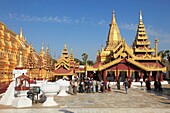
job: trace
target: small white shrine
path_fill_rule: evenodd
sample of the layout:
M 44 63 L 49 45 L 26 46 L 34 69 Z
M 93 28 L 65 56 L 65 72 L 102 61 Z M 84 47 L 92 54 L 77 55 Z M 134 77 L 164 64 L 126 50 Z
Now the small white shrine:
M 17 92 L 17 96 L 12 102 L 12 106 L 15 107 L 19 108 L 24 107 L 31 107 L 32 105 L 32 101 L 28 98 L 27 97 L 27 92 L 29 91 L 30 87 L 30 78 L 27 76 L 23 74 L 22 75 L 16 78 L 15 87 L 15 91 Z

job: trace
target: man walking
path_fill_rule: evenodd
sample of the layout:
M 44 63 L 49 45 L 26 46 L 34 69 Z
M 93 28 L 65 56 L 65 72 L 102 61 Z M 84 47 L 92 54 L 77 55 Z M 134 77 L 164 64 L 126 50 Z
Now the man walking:
M 127 95 L 128 90 L 128 86 L 129 84 L 127 78 L 126 78 L 123 85 L 125 86 L 125 89 Z

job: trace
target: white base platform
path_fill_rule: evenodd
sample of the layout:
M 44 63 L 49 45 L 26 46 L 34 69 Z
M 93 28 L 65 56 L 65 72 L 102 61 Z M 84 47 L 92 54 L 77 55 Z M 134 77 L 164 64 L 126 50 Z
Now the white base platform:
M 141 82 L 132 82 L 132 85 L 139 86 L 141 86 Z M 164 85 L 168 84 L 168 81 L 161 81 L 161 84 Z M 116 82 L 111 82 L 110 81 L 111 85 L 116 85 L 118 83 Z M 146 85 L 144 81 L 142 84 L 142 86 L 145 86 Z M 154 85 L 154 81 L 153 82 L 152 80 L 151 85 Z M 120 82 L 120 85 L 123 85 L 123 82 Z
M 68 96 L 70 95 L 66 93 L 66 91 L 68 87 L 69 86 L 60 86 L 60 91 L 58 95 L 56 96 Z
M 15 98 L 12 102 L 12 106 L 18 108 L 27 107 L 31 107 L 32 106 L 32 102 L 29 98 L 25 97 L 17 97 L 19 98 Z
M 56 93 L 52 93 L 54 94 L 45 94 L 46 98 L 47 97 L 46 101 L 41 105 L 43 106 L 57 106 L 58 105 L 54 100 L 54 95 L 56 95 Z

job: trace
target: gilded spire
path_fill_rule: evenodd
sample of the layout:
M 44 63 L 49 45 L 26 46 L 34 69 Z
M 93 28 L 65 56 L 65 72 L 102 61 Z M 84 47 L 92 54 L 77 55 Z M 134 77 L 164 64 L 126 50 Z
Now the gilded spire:
M 67 48 L 66 42 L 64 45 L 64 48 Z
M 44 52 L 45 54 L 44 49 L 44 43 L 42 43 L 42 45 L 40 53 L 41 56 L 44 56 Z
M 111 24 L 116 24 L 115 15 L 115 11 L 113 9 L 112 14 L 112 20 Z
M 147 56 L 149 53 L 149 55 L 153 53 L 154 52 L 156 51 L 150 47 L 150 40 L 149 42 L 148 37 L 146 33 L 145 27 L 143 23 L 142 11 L 140 9 L 139 18 L 139 22 L 136 35 L 135 39 L 133 43 L 133 47 L 135 55 L 141 56 L 145 56 L 143 55 Z
M 70 54 L 74 54 L 72 53 L 73 51 L 73 49 L 71 48 Z
M 139 20 L 140 18 L 139 23 L 139 24 L 143 24 L 142 15 L 142 11 L 140 9 L 140 15 Z
M 18 68 L 23 68 L 23 64 L 22 59 L 23 59 L 22 55 L 22 51 L 20 49 L 19 59 L 19 63 L 17 67 Z
M 30 52 L 33 52 L 32 42 L 30 42 Z
M 62 51 L 62 55 L 66 58 L 68 58 L 68 52 L 66 42 L 64 45 L 64 49 Z
M 142 15 L 142 11 L 140 9 L 139 22 L 137 32 L 137 39 L 139 34 L 141 38 L 142 35 L 142 37 L 146 37 L 146 33 L 144 23 L 143 25 L 143 21 L 142 18 L 143 20 Z
M 101 51 L 104 51 L 104 48 L 102 44 L 102 48 Z
M 70 54 L 70 61 L 74 61 L 73 49 L 71 49 Z
M 142 20 L 142 11 L 140 9 L 140 20 Z
M 106 44 L 107 42 L 106 49 L 107 50 L 113 50 L 114 49 L 116 45 L 119 45 L 117 44 L 121 41 L 121 37 L 119 29 L 116 22 L 115 16 L 115 12 L 113 10 L 112 12 L 112 20 L 110 25 L 110 29 L 108 34 L 108 38 Z
M 21 26 L 20 31 L 20 35 L 19 35 L 21 39 L 23 37 L 22 28 Z
M 47 43 L 46 49 L 46 53 L 49 53 L 49 50 L 48 45 Z

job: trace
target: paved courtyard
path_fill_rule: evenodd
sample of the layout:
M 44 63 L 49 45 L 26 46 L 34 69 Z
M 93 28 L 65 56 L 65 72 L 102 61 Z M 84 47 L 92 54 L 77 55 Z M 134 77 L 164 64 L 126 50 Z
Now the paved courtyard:
M 99 93 L 89 93 L 91 94 L 83 93 L 78 93 L 78 95 L 73 95 L 65 97 L 60 97 L 56 96 L 55 98 L 56 102 L 60 105 L 53 107 L 47 107 L 43 108 L 40 103 L 36 104 L 32 104 L 34 105 L 30 108 L 26 108 L 18 109 L 12 107 L 0 105 L 0 113 L 20 113 L 18 112 L 27 113 L 38 113 L 36 112 L 43 113 L 170 113 L 170 100 L 163 96 L 163 95 L 159 96 L 152 91 L 149 93 L 142 89 L 144 89 L 145 88 L 136 87 L 129 89 L 128 95 L 127 93 L 126 95 L 124 89 L 122 86 L 121 90 L 117 90 L 114 86 L 111 91 L 113 92 Z

